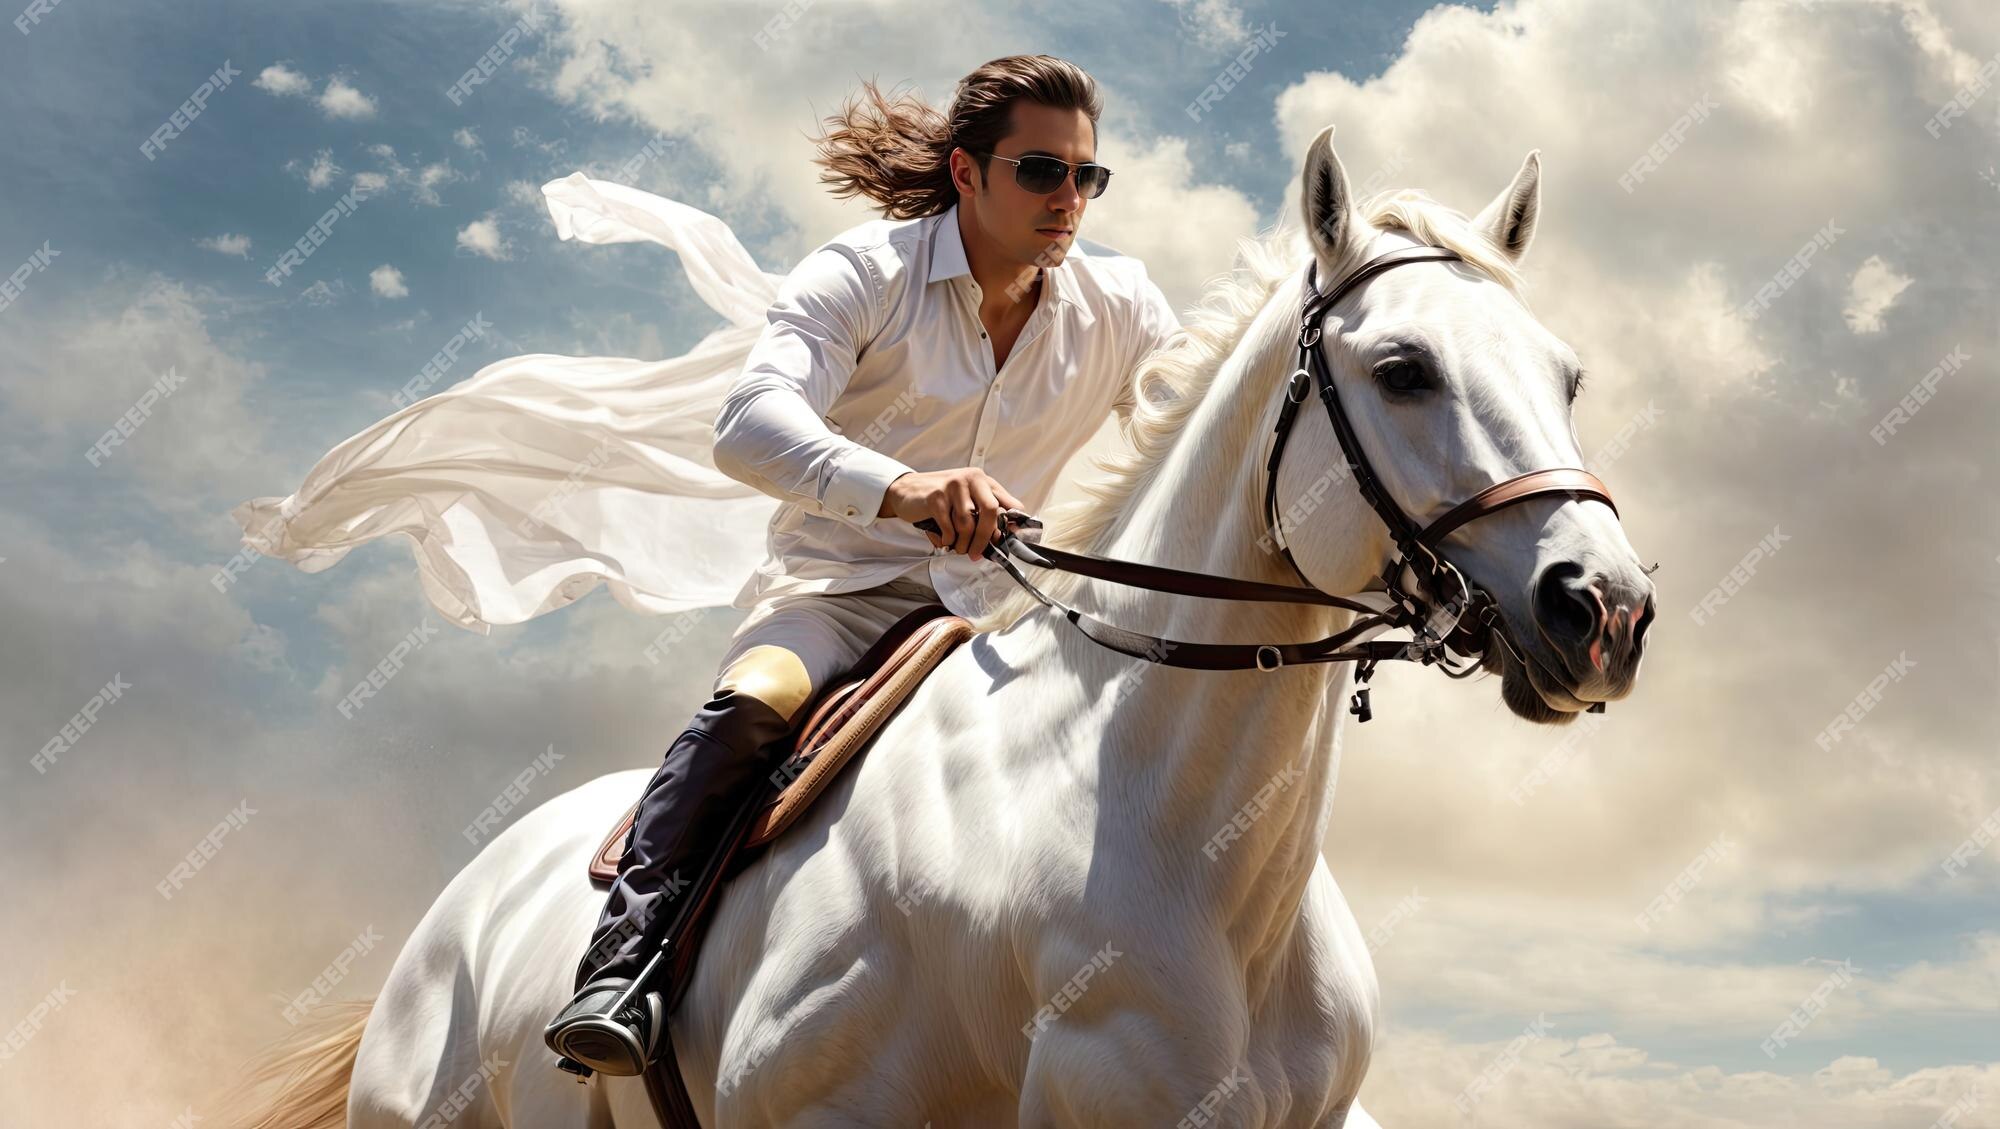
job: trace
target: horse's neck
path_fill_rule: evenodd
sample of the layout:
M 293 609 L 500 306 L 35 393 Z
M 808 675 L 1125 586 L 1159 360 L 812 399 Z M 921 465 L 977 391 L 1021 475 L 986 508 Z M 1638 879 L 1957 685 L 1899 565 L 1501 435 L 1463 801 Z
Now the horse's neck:
M 1269 672 L 1207 672 L 1154 665 L 1104 652 L 1112 662 L 1126 664 L 1105 741 L 1104 780 L 1134 783 L 1128 792 L 1146 825 L 1131 830 L 1170 855 L 1171 864 L 1221 910 L 1245 959 L 1282 940 L 1293 921 L 1328 827 L 1348 666 L 1312 665 Z M 1260 442 L 1280 381 L 1242 380 L 1228 396 L 1222 375 L 1150 480 L 1127 500 L 1105 554 L 1223 576 L 1300 584 L 1281 556 L 1260 547 L 1265 445 Z M 1348 625 L 1352 613 L 1307 605 L 1252 604 L 1181 597 L 1089 583 L 1076 595 L 1080 604 L 1118 625 L 1169 639 L 1212 642 L 1287 642 L 1318 638 Z M 1355 520 L 1354 506 L 1331 502 L 1321 520 Z

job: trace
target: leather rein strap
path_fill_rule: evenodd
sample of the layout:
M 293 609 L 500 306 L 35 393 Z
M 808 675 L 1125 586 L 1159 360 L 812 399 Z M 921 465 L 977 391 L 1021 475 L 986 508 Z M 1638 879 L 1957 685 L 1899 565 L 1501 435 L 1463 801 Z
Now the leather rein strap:
M 1317 589 L 1242 580 L 1077 553 L 1027 542 L 1016 535 L 1013 529 L 1040 527 L 1040 520 L 1010 509 L 1004 516 L 1010 526 L 991 543 L 999 552 L 989 557 L 1042 604 L 1057 609 L 1089 639 L 1111 650 L 1162 665 L 1205 670 L 1276 669 L 1282 665 L 1396 658 L 1409 645 L 1401 642 L 1366 642 L 1342 651 L 1353 639 L 1375 628 L 1405 626 L 1407 602 L 1400 604 L 1383 594 L 1377 603 L 1329 594 Z M 1021 572 L 1016 562 L 1171 594 L 1251 602 L 1277 602 L 1339 607 L 1361 613 L 1346 630 L 1313 642 L 1278 644 L 1222 644 L 1176 641 L 1120 628 L 1067 605 L 1044 592 Z M 935 523 L 928 520 L 917 525 L 935 532 Z

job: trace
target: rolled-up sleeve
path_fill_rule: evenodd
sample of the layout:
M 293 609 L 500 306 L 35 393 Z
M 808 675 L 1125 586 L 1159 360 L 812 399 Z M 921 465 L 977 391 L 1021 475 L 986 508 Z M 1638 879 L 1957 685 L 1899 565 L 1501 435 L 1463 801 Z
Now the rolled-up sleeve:
M 764 329 L 718 414 L 714 430 L 715 466 L 729 476 L 784 501 L 862 527 L 875 521 L 889 483 L 912 468 L 835 432 L 824 417 L 847 386 L 860 352 L 878 331 L 883 314 L 879 285 L 867 264 L 837 247 L 824 247 L 807 256 L 780 286 Z
M 1129 426 L 1138 393 L 1138 365 L 1147 355 L 1169 343 L 1183 328 L 1177 311 L 1158 286 L 1142 271 L 1139 277 L 1138 294 L 1132 308 L 1128 330 L 1132 344 L 1132 352 L 1113 407 L 1122 428 Z M 1148 392 L 1149 398 L 1171 398 L 1173 393 L 1162 387 L 1156 392 Z

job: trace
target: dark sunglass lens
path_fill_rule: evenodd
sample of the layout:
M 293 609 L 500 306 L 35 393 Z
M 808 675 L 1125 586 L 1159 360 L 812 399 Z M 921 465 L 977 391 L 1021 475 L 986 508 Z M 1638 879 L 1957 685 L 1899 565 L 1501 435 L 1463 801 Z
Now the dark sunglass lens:
M 1064 181 L 1068 170 L 1065 164 L 1053 158 L 1038 156 L 1022 158 L 1017 168 L 1017 182 L 1027 191 L 1038 194 L 1054 192 Z
M 1095 198 L 1101 195 L 1108 185 L 1110 170 L 1101 165 L 1087 164 L 1077 168 L 1076 177 L 1079 193 L 1086 198 Z

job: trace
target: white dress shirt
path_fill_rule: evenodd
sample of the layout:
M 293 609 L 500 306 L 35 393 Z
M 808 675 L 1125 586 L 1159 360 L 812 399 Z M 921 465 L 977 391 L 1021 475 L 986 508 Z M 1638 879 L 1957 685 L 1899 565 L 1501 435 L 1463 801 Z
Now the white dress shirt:
M 1073 245 L 1061 264 L 1044 270 L 1036 306 L 1000 369 L 978 314 L 981 292 L 967 263 L 955 206 L 937 217 L 862 223 L 816 249 L 783 281 L 761 334 L 714 422 L 714 463 L 723 473 L 783 501 L 768 526 L 767 555 L 734 600 L 741 609 L 783 592 L 854 592 L 926 567 L 941 600 L 957 614 L 977 614 L 985 605 L 980 590 L 998 566 L 934 549 L 923 533 L 901 519 L 876 517 L 889 483 L 904 472 L 980 466 L 1035 513 L 1047 502 L 1059 471 L 1113 410 L 1130 418 L 1135 363 L 1181 329 L 1177 313 L 1137 259 Z

